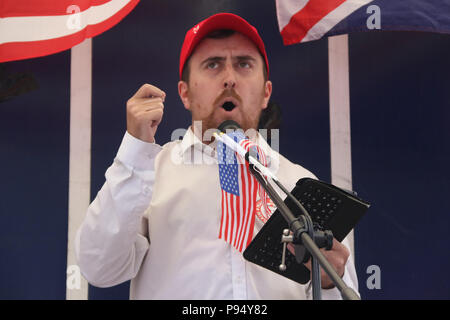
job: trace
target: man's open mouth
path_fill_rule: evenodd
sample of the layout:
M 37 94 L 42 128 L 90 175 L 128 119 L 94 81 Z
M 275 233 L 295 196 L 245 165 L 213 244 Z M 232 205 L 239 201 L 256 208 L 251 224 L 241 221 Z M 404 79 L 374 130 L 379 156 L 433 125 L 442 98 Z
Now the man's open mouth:
M 225 109 L 225 111 L 231 111 L 236 107 L 234 103 L 230 101 L 225 102 L 222 106 L 223 109 Z

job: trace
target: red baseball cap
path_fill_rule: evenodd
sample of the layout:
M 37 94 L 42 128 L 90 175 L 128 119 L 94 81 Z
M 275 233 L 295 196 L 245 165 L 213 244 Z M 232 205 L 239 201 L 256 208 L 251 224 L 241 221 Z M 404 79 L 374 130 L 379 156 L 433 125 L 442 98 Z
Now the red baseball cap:
M 180 64 L 179 68 L 180 78 L 181 79 L 185 62 L 190 56 L 197 45 L 204 37 L 213 31 L 223 29 L 230 29 L 238 32 L 248 37 L 257 47 L 264 58 L 267 71 L 267 77 L 269 74 L 269 64 L 264 44 L 256 28 L 251 25 L 244 19 L 234 14 L 228 13 L 220 13 L 211 16 L 208 18 L 200 22 L 188 31 L 186 34 L 181 51 L 180 58 Z

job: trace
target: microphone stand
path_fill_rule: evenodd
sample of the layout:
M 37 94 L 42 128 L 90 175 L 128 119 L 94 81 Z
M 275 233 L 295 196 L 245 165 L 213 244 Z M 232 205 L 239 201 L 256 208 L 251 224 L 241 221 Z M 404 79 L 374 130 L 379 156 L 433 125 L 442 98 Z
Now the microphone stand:
M 343 300 L 360 300 L 360 298 L 352 288 L 348 287 L 322 253 L 316 243 L 316 242 L 323 246 L 327 246 L 327 249 L 331 249 L 332 243 L 332 236 L 330 246 L 330 232 L 315 231 L 311 218 L 307 212 L 297 199 L 290 194 L 290 192 L 285 189 L 280 182 L 273 178 L 273 180 L 294 202 L 299 208 L 303 214 L 296 218 L 291 211 L 273 188 L 255 168 L 255 166 L 249 159 L 250 155 L 247 151 L 245 158 L 249 165 L 249 170 L 265 190 L 280 212 L 288 224 L 289 228 L 293 233 L 292 241 L 295 246 L 295 255 L 298 263 L 307 262 L 307 253 L 302 246 L 306 247 L 311 256 L 312 265 L 311 274 L 311 278 L 313 290 L 313 300 L 321 300 L 321 287 L 320 266 L 323 268 L 340 292 Z M 285 241 L 284 250 L 286 249 L 286 243 L 291 241 Z

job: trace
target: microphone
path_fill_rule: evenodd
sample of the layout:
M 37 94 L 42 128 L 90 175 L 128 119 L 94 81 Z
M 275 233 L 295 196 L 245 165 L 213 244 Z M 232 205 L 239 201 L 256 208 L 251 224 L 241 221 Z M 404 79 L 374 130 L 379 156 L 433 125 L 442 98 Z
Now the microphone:
M 238 123 L 232 120 L 225 120 L 218 126 L 218 130 L 224 133 L 226 133 L 227 130 L 242 130 L 242 129 Z
M 273 179 L 273 180 L 278 181 L 274 174 L 266 167 L 259 162 L 255 157 L 250 154 L 250 152 L 246 152 L 242 146 L 229 136 L 225 134 L 227 130 L 243 130 L 238 123 L 232 120 L 226 120 L 218 126 L 219 133 L 214 132 L 214 137 L 236 152 L 241 156 L 249 163 L 253 165 L 262 174 Z

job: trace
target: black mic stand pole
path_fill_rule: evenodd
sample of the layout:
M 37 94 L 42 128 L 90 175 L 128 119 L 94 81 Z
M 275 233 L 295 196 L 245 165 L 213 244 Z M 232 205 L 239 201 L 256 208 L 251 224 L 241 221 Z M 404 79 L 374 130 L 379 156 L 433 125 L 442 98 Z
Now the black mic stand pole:
M 332 265 L 331 265 L 315 243 L 316 237 L 312 221 L 308 213 L 298 201 L 294 198 L 297 205 L 303 214 L 296 218 L 291 211 L 273 188 L 255 168 L 255 167 L 249 160 L 249 153 L 244 157 L 249 164 L 250 171 L 265 190 L 277 207 L 288 224 L 289 228 L 293 233 L 293 241 L 295 248 L 297 262 L 299 262 L 299 258 L 296 253 L 303 254 L 301 244 L 305 247 L 311 255 L 312 265 L 311 279 L 313 290 L 313 299 L 321 299 L 320 265 L 328 275 L 340 292 L 343 299 L 348 300 L 360 300 L 360 298 L 353 289 L 347 286 L 337 273 Z M 277 185 L 281 187 L 284 192 L 287 190 L 282 186 L 280 182 L 276 181 Z

